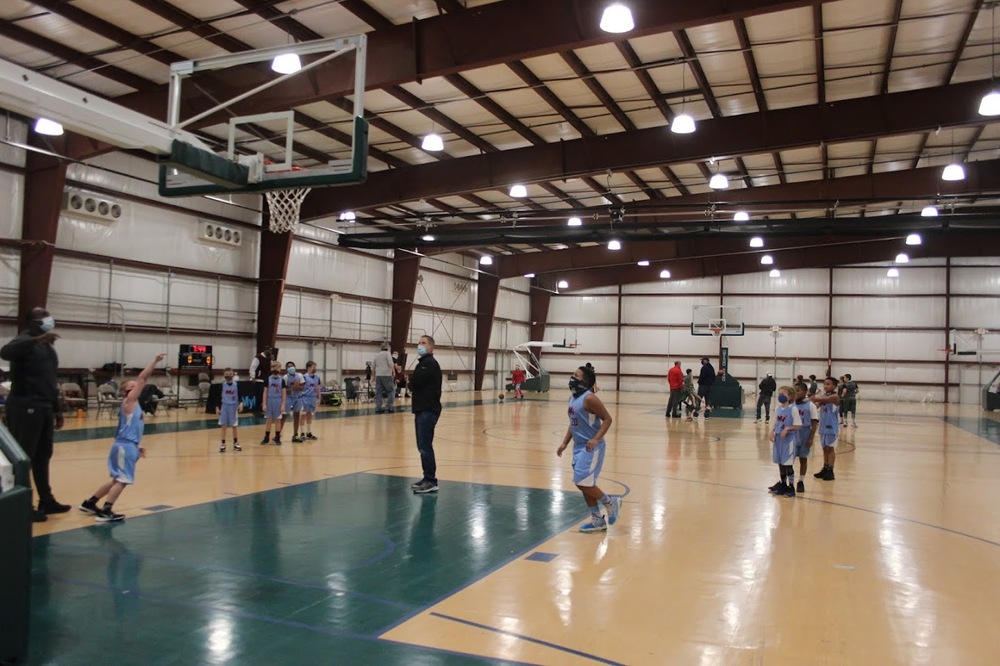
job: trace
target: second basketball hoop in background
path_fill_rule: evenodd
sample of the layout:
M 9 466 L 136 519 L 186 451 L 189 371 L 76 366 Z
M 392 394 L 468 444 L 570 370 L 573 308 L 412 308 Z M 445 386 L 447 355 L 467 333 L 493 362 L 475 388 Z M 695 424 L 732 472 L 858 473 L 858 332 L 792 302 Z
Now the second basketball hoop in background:
M 301 203 L 312 188 L 298 188 L 294 189 L 270 190 L 264 192 L 268 203 L 269 221 L 269 230 L 275 233 L 282 233 L 295 230 L 299 221 Z

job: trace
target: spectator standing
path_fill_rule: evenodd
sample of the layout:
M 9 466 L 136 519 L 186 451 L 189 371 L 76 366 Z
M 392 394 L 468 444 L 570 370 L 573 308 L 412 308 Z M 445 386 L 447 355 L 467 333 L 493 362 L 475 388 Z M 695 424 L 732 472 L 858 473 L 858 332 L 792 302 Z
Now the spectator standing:
M 761 422 L 761 407 L 764 407 L 765 424 L 770 422 L 770 416 L 771 402 L 773 395 L 777 389 L 772 373 L 767 373 L 765 378 L 760 383 L 758 389 L 758 400 L 756 406 L 756 412 L 755 423 Z
M 680 361 L 675 361 L 673 367 L 670 368 L 667 375 L 669 391 L 669 398 L 666 413 L 666 417 L 671 418 L 681 418 L 681 406 L 683 402 L 684 374 L 682 370 Z
M 374 358 L 373 366 L 375 378 L 375 399 L 376 413 L 393 412 L 395 393 L 394 378 L 396 365 L 390 353 L 388 343 L 382 343 L 380 350 Z M 388 401 L 387 409 L 383 409 L 383 399 Z
M 716 372 L 708 357 L 703 357 L 701 360 L 702 365 L 698 381 L 698 396 L 702 399 L 704 406 L 705 418 L 710 417 L 711 406 L 710 395 L 712 386 L 716 378 Z

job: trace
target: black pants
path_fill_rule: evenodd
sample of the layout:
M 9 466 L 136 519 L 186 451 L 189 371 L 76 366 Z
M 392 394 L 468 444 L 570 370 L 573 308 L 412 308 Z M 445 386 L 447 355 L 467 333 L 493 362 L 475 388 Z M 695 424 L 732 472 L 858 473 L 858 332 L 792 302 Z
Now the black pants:
M 15 398 L 8 401 L 5 407 L 7 425 L 12 435 L 30 459 L 35 486 L 41 503 L 54 501 L 49 481 L 49 467 L 53 452 L 54 414 L 51 404 L 25 403 Z
M 415 427 L 418 450 L 420 454 L 424 477 L 423 480 L 437 483 L 436 472 L 436 459 L 433 444 L 435 426 L 441 414 L 428 410 L 415 413 Z
M 761 393 L 759 395 L 756 407 L 756 420 L 761 420 L 761 408 L 764 407 L 765 419 L 769 421 L 770 416 L 772 393 Z
M 682 397 L 683 389 L 671 389 L 670 391 L 667 409 L 667 416 L 674 417 L 679 417 L 681 413 Z

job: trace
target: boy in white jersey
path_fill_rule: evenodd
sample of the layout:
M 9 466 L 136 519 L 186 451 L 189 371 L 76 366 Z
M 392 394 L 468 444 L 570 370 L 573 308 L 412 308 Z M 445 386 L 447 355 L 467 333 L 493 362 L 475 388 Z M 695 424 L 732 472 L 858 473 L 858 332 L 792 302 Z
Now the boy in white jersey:
M 808 460 L 811 455 L 812 448 L 819 421 L 819 412 L 815 404 L 806 397 L 812 389 L 803 382 L 795 384 L 795 407 L 799 412 L 802 428 L 794 434 L 797 438 L 795 453 L 799 460 L 799 479 L 796 486 L 796 490 L 799 494 L 805 491 L 804 482 L 805 475 L 808 470 Z
M 92 496 L 81 503 L 79 511 L 94 515 L 97 522 L 116 522 L 124 519 L 124 514 L 113 513 L 113 505 L 127 485 L 134 484 L 135 466 L 138 459 L 145 456 L 145 447 L 140 445 L 144 427 L 142 410 L 138 408 L 138 400 L 147 379 L 152 373 L 156 365 L 165 358 L 166 354 L 160 353 L 151 361 L 135 380 L 125 382 L 122 387 L 124 398 L 119 410 L 119 419 L 114 442 L 109 453 L 108 466 L 111 480 L 99 487 Z M 105 495 L 107 499 L 100 509 L 96 503 Z
M 569 425 L 563 441 L 557 450 L 557 456 L 561 456 L 571 441 L 573 441 L 573 480 L 582 493 L 591 513 L 591 520 L 579 526 L 580 531 L 586 532 L 603 531 L 616 523 L 621 507 L 621 496 L 610 497 L 597 486 L 597 480 L 602 468 L 606 447 L 604 437 L 610 428 L 613 419 L 601 401 L 593 392 L 596 381 L 596 375 L 589 365 L 577 368 L 569 383 L 572 394 L 568 407 Z M 607 508 L 607 519 L 601 513 L 601 504 Z
M 312 361 L 308 361 L 306 367 L 306 373 L 304 376 L 304 390 L 302 398 L 302 439 L 309 440 L 318 440 L 311 432 L 311 427 L 318 404 L 320 391 L 321 377 L 316 374 L 316 363 Z
M 835 448 L 839 434 L 839 426 L 838 415 L 840 399 L 837 382 L 831 377 L 826 377 L 823 386 L 824 394 L 813 397 L 812 402 L 818 406 L 820 411 L 819 424 L 820 438 L 824 456 L 824 467 L 813 477 L 823 480 L 835 480 L 834 467 L 836 455 Z

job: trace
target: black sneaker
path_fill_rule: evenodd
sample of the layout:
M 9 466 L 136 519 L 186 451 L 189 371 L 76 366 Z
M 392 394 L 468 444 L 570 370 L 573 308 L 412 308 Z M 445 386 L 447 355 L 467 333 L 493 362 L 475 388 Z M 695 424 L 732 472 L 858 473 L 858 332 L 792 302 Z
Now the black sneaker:
M 85 500 L 79 505 L 78 509 L 82 512 L 91 515 L 96 515 L 100 510 L 96 503 L 89 500 Z
M 437 492 L 439 489 L 438 484 L 435 482 L 424 480 L 416 488 L 412 489 L 415 494 L 424 494 Z
M 277 446 L 281 446 L 282 444 L 280 437 L 275 437 L 275 438 L 273 441 L 274 445 Z
M 296 443 L 300 443 L 304 441 L 304 438 L 298 435 L 293 435 L 292 439 L 291 437 L 291 442 Z
M 785 484 L 780 481 L 768 488 L 768 491 L 774 494 L 780 494 Z
M 234 451 L 242 451 L 242 447 L 236 442 L 234 442 L 233 447 Z
M 424 480 L 422 479 L 420 480 L 415 482 L 410 485 L 411 490 L 415 490 L 421 486 L 423 484 Z
M 796 490 L 799 493 L 804 493 L 805 491 L 804 482 L 801 480 L 797 481 Z
M 786 485 L 781 492 L 779 496 L 788 497 L 795 497 L 796 493 L 795 489 L 790 486 Z
M 39 501 L 38 510 L 48 515 L 64 513 L 68 512 L 72 507 L 67 504 L 61 504 L 53 498 L 45 502 Z
M 32 522 L 34 523 L 47 522 L 47 515 L 43 512 L 36 509 L 32 509 Z
M 823 479 L 826 473 L 829 468 L 825 466 L 821 469 L 821 470 L 813 475 L 815 479 L 816 478 L 819 479 Z
M 311 433 L 307 433 L 304 437 L 304 439 L 315 441 L 319 439 L 316 436 Z
M 95 515 L 96 522 L 116 522 L 123 521 L 126 515 L 116 513 L 107 508 L 101 508 Z
M 266 445 L 271 442 L 270 441 L 269 437 L 265 437 L 260 443 L 260 445 Z
M 835 480 L 834 472 L 832 468 L 827 468 L 824 475 L 820 478 L 823 480 L 830 481 Z

